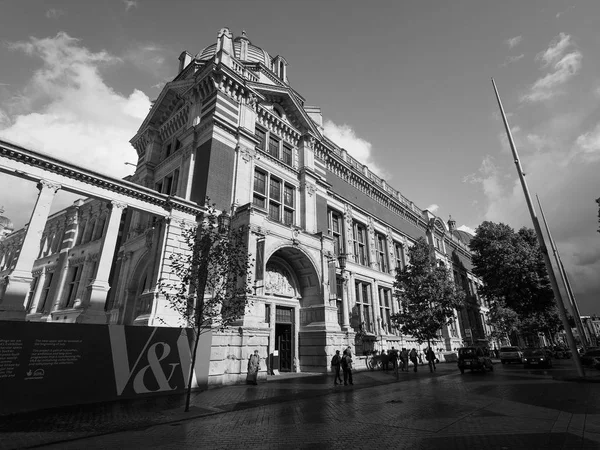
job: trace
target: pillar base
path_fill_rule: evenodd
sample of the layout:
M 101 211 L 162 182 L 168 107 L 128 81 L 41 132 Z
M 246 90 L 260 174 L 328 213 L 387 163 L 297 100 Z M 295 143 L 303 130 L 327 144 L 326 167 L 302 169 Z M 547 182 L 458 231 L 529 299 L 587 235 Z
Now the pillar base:
M 107 324 L 108 322 L 107 317 L 107 313 L 103 310 L 88 309 L 82 313 L 77 318 L 75 322 L 85 324 Z
M 33 278 L 30 272 L 20 272 L 22 273 L 13 272 L 7 276 L 5 280 L 6 286 L 0 302 L 0 320 L 20 320 L 24 321 L 26 318 L 26 312 L 24 307 L 24 303 L 30 288 Z

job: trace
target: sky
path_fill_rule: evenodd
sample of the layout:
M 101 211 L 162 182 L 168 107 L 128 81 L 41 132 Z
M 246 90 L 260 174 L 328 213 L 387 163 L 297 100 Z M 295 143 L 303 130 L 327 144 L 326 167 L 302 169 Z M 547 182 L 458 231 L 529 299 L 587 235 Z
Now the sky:
M 181 51 L 195 54 L 214 42 L 220 28 L 228 26 L 237 37 L 244 29 L 253 44 L 287 59 L 290 85 L 311 104 L 322 107 L 326 135 L 363 162 L 422 209 L 427 208 L 446 221 L 451 214 L 461 228 L 472 233 L 483 220 L 506 223 L 516 229 L 532 226 L 491 84 L 492 76 L 498 86 L 532 195 L 538 194 L 570 279 L 582 314 L 600 313 L 600 239 L 596 198 L 600 197 L 600 54 L 599 3 L 595 0 L 477 0 L 365 1 L 207 0 L 200 1 L 112 0 L 97 2 L 74 0 L 3 0 L 0 7 L 0 137 L 115 176 L 131 175 L 136 156 L 129 143 L 164 84 L 176 75 Z M 0 203 L 17 227 L 26 223 L 35 199 L 36 186 L 5 177 L 0 180 Z M 62 208 L 74 200 L 68 194 L 59 193 L 53 209 Z

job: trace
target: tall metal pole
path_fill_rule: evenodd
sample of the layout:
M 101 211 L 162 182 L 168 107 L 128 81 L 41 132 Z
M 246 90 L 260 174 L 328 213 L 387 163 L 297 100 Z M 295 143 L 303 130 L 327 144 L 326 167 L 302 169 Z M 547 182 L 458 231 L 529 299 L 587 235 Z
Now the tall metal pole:
M 567 317 L 557 281 L 551 263 L 540 226 L 534 209 L 517 151 L 513 140 L 512 135 L 493 77 L 492 82 L 497 100 L 501 113 L 503 121 L 514 159 L 515 165 L 520 179 L 524 194 L 541 250 L 550 280 L 557 307 L 567 338 L 568 343 L 572 353 L 577 372 L 580 377 L 585 377 L 585 375 L 573 335 Z
M 541 214 L 554 256 L 557 266 L 567 293 L 574 316 L 574 321 L 579 334 L 581 338 L 583 348 L 586 350 L 588 345 L 587 339 L 577 304 L 569 282 L 568 277 L 561 260 L 560 255 L 553 239 L 538 195 L 536 193 L 536 197 L 540 210 Z

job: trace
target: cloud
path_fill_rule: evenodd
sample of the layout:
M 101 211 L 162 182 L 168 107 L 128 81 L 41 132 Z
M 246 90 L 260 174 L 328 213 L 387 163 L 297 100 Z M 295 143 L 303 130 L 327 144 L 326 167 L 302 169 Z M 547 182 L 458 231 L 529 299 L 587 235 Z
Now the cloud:
M 164 82 L 165 79 L 171 80 L 174 74 L 172 70 L 176 68 L 175 64 L 171 67 L 167 64 L 165 55 L 167 52 L 164 48 L 156 44 L 149 42 L 144 43 L 134 43 L 129 46 L 123 55 L 123 59 L 131 63 L 140 70 L 160 79 Z
M 356 135 L 355 131 L 348 125 L 344 124 L 340 126 L 330 120 L 326 120 L 324 126 L 324 133 L 326 137 L 330 139 L 336 144 L 347 151 L 353 157 L 361 163 L 367 165 L 372 172 L 385 179 L 387 173 L 372 161 L 372 144 Z
M 138 7 L 138 1 L 136 0 L 122 0 L 125 6 L 125 10 L 127 13 L 130 9 L 135 8 L 137 9 Z
M 474 236 L 475 234 L 475 229 L 466 225 L 462 225 L 458 227 L 457 230 L 464 231 Z
M 33 73 L 25 88 L 17 94 L 22 99 L 13 112 L 9 111 L 10 119 L 0 126 L 0 136 L 16 143 L 70 162 L 116 177 L 121 177 L 131 173 L 124 162 L 135 162 L 138 158 L 129 141 L 150 109 L 150 100 L 142 91 L 134 90 L 128 97 L 116 92 L 106 84 L 101 75 L 101 69 L 117 64 L 122 64 L 122 60 L 104 51 L 93 52 L 81 45 L 79 40 L 62 32 L 53 37 L 40 39 L 33 37 L 26 41 L 10 43 L 8 48 L 22 52 L 41 61 L 41 65 Z M 13 180 L 8 180 L 4 176 L 0 181 L 0 192 L 16 192 Z M 22 217 L 13 217 L 15 223 L 23 223 Z
M 580 51 L 576 49 L 572 49 L 573 45 L 570 36 L 564 33 L 560 33 L 550 44 L 549 48 L 537 55 L 535 59 L 541 63 L 541 68 L 551 70 L 546 75 L 536 81 L 530 88 L 528 93 L 521 96 L 520 100 L 523 102 L 536 102 L 550 99 L 561 93 L 557 88 L 564 84 L 577 74 L 581 68 L 582 64 L 582 55 Z
M 511 49 L 517 46 L 522 40 L 522 36 L 519 35 L 519 36 L 514 37 L 506 40 L 505 42 Z
M 574 154 L 582 157 L 586 162 L 596 162 L 600 160 L 600 124 L 597 124 L 593 130 L 578 136 L 575 143 Z
M 52 8 L 47 10 L 45 14 L 47 18 L 52 19 L 57 19 L 66 14 L 66 12 L 62 10 Z
M 425 208 L 425 210 L 431 211 L 430 212 L 434 213 L 439 210 L 439 205 L 436 204 L 432 204 Z
M 536 125 L 533 130 L 523 130 L 525 150 L 540 145 L 543 151 L 522 151 L 520 157 L 531 196 L 539 194 L 554 238 L 566 268 L 570 275 L 577 295 L 582 296 L 581 309 L 588 314 L 597 308 L 593 302 L 600 291 L 600 281 L 597 275 L 600 271 L 600 259 L 597 255 L 599 243 L 597 220 L 598 206 L 593 200 L 598 197 L 597 164 L 590 164 L 585 158 L 573 158 L 568 150 L 568 143 L 574 140 L 570 137 L 564 137 L 564 129 L 567 125 L 579 127 L 574 121 L 559 115 Z M 464 177 L 463 181 L 474 184 L 483 193 L 481 220 L 506 223 L 517 229 L 523 226 L 533 227 L 520 182 L 510 157 L 502 158 L 500 165 L 490 156 L 486 156 L 477 172 Z M 533 198 L 540 222 L 541 218 L 537 204 Z
M 520 60 L 525 57 L 524 53 L 519 55 L 506 57 L 508 58 L 500 65 L 503 67 L 504 67 L 512 63 L 518 62 Z

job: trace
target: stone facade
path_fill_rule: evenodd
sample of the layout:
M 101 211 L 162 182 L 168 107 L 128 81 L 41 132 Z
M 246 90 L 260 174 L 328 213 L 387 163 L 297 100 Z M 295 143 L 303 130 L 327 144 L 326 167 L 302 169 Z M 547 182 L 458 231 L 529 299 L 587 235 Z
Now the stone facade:
M 168 255 L 185 250 L 181 227 L 195 223 L 194 213 L 170 211 L 167 204 L 175 201 L 200 208 L 207 196 L 221 210 L 231 213 L 234 226 L 246 229 L 249 251 L 256 262 L 249 283 L 252 287 L 251 304 L 237 326 L 213 335 L 209 380 L 214 385 L 244 380 L 248 356 L 256 349 L 281 371 L 327 371 L 335 350 L 351 346 L 357 356 L 374 349 L 418 346 L 410 339 L 391 327 L 389 316 L 399 311 L 393 292 L 395 268 L 405 267 L 408 247 L 419 237 L 426 237 L 436 258 L 454 271 L 456 281 L 468 291 L 472 307 L 457 313 L 456 324 L 443 328 L 438 346 L 450 351 L 466 341 L 486 338 L 486 306 L 479 301 L 465 237 L 430 212 L 422 210 L 324 135 L 321 108 L 305 105 L 304 98 L 287 83 L 288 62 L 252 44 L 245 33 L 235 39 L 227 28 L 218 33 L 217 42 L 195 54 L 181 53 L 178 76 L 166 84 L 131 142 L 138 154 L 137 171 L 127 180 L 166 199 L 163 213 L 129 205 L 115 227 L 114 210 L 99 200 L 84 200 L 55 215 L 40 229 L 43 252 L 29 260 L 36 280 L 25 302 L 28 320 L 79 321 L 82 314 L 90 320 L 121 324 L 179 326 L 179 320 L 157 290 L 158 280 L 172 276 Z M 25 231 L 19 229 L 5 240 L 0 261 L 10 261 Z M 43 276 L 54 270 L 60 272 L 46 293 Z M 76 294 L 72 294 L 73 277 L 80 279 Z M 54 239 L 63 232 L 67 238 L 55 246 Z M 2 266 L 12 274 L 15 266 L 9 263 Z M 42 295 L 49 298 L 40 308 Z

